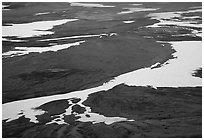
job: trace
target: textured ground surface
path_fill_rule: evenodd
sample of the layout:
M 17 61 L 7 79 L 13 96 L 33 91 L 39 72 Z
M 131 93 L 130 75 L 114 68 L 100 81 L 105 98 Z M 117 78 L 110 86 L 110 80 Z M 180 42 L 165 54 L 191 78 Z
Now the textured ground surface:
M 156 41 L 199 41 L 203 39 L 199 36 L 185 35 L 191 33 L 192 30 L 203 31 L 198 27 L 194 27 L 166 26 L 158 28 L 146 28 L 146 26 L 159 22 L 159 21 L 146 16 L 150 13 L 159 12 L 171 12 L 188 10 L 192 7 L 196 7 L 201 6 L 201 3 L 143 3 L 141 7 L 152 8 L 160 8 L 156 11 L 136 12 L 122 15 L 116 14 L 127 8 L 136 7 L 128 3 L 102 3 L 106 5 L 113 5 L 116 7 L 108 8 L 98 8 L 76 7 L 72 6 L 68 3 L 2 3 L 5 5 L 10 5 L 7 10 L 2 10 L 2 25 L 27 23 L 39 21 L 50 20 L 71 19 L 75 18 L 79 19 L 78 21 L 70 22 L 57 26 L 49 30 L 55 33 L 50 35 L 27 37 L 20 38 L 16 36 L 8 37 L 2 41 L 2 52 L 4 53 L 15 49 L 15 47 L 50 47 L 50 43 L 65 44 L 85 40 L 85 43 L 66 49 L 55 52 L 33 53 L 26 55 L 7 58 L 2 58 L 2 102 L 6 103 L 23 99 L 68 93 L 68 92 L 96 87 L 118 75 L 142 68 L 151 66 L 157 62 L 163 63 L 172 57 L 173 49 L 167 44 L 163 45 Z M 108 91 L 91 94 L 83 104 L 90 106 L 92 111 L 106 116 L 119 117 L 124 117 L 135 121 L 118 122 L 108 125 L 101 123 L 94 124 L 90 122 L 80 122 L 74 113 L 84 113 L 84 108 L 78 105 L 73 105 L 71 114 L 63 116 L 66 123 L 61 125 L 55 123 L 51 124 L 45 124 L 56 118 L 53 116 L 62 113 L 71 105 L 65 100 L 59 100 L 46 103 L 37 108 L 48 112 L 41 115 L 37 116 L 39 123 L 33 123 L 23 116 L 18 119 L 8 122 L 4 119 L 2 123 L 3 137 L 88 137 L 202 137 L 202 87 L 164 88 L 153 89 L 150 87 L 130 87 L 123 85 L 119 85 Z M 52 39 L 64 37 L 84 35 L 92 34 L 107 34 L 109 36 L 84 38 L 41 41 L 43 39 Z M 182 15 L 185 17 L 201 16 L 202 12 L 191 12 Z M 198 77 L 202 78 L 202 67 L 192 75 Z M 51 12 L 48 14 L 36 16 L 35 13 Z M 68 99 L 77 104 L 81 99 Z M 8 40 L 24 40 L 27 42 L 13 42 Z M 122 23 L 128 20 L 136 22 L 129 24 Z M 201 17 L 196 19 L 196 21 L 203 22 Z M 117 33 L 117 35 L 110 36 L 111 33 Z
M 69 125 L 64 124 L 60 125 L 56 124 L 50 124 L 46 125 L 44 124 L 50 121 L 50 115 L 62 113 L 60 112 L 69 105 L 62 101 L 55 102 L 40 107 L 48 111 L 49 112 L 38 117 L 39 122 L 38 124 L 30 123 L 29 120 L 23 117 L 8 123 L 3 122 L 3 137 L 202 137 L 202 100 L 201 89 L 200 87 L 194 88 L 158 88 L 157 90 L 146 87 L 130 87 L 123 85 L 119 85 L 108 91 L 91 94 L 90 96 L 83 104 L 90 106 L 94 112 L 108 116 L 116 116 L 125 117 L 129 119 L 133 119 L 135 121 L 125 122 L 119 122 L 108 125 L 101 123 L 95 124 L 76 121 L 78 118 L 73 115 L 64 116 L 65 120 Z M 78 112 L 83 111 L 83 109 L 78 108 Z M 76 112 L 77 107 L 75 107 Z

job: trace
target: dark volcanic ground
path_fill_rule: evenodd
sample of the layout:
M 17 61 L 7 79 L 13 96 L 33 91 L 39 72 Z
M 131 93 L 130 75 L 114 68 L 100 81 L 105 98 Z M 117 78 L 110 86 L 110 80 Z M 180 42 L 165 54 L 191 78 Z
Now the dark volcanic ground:
M 155 41 L 199 41 L 203 39 L 199 36 L 185 35 L 191 33 L 194 27 L 165 26 L 158 28 L 146 28 L 145 26 L 160 22 L 145 15 L 155 12 L 165 12 L 189 10 L 193 7 L 201 6 L 201 3 L 144 3 L 138 7 L 155 8 L 160 8 L 155 11 L 137 12 L 121 15 L 116 14 L 122 11 L 124 7 L 135 7 L 129 3 L 102 3 L 105 5 L 113 5 L 116 7 L 110 8 L 98 8 L 78 7 L 70 6 L 70 3 L 2 3 L 9 6 L 2 11 L 2 25 L 29 23 L 31 22 L 78 18 L 78 21 L 70 22 L 56 26 L 49 30 L 55 33 L 51 35 L 46 35 L 20 38 L 16 36 L 4 38 L 14 40 L 24 40 L 27 42 L 22 42 L 2 41 L 2 52 L 4 53 L 15 49 L 15 47 L 46 47 L 51 46 L 50 43 L 65 44 L 85 40 L 85 43 L 55 52 L 35 53 L 31 53 L 27 55 L 4 58 L 2 58 L 2 102 L 7 103 L 19 100 L 66 93 L 98 86 L 121 74 L 146 67 L 148 67 L 157 62 L 163 63 L 172 57 L 173 50 L 169 44 L 161 44 Z M 45 124 L 55 118 L 55 116 L 64 112 L 71 104 L 67 103 L 67 100 L 77 104 L 80 100 L 79 98 L 53 101 L 43 104 L 37 108 L 48 112 L 41 115 L 36 116 L 39 123 L 30 122 L 29 118 L 22 116 L 18 119 L 8 122 L 2 120 L 2 133 L 4 138 L 11 137 L 53 137 L 117 137 L 202 137 L 202 87 L 162 88 L 154 89 L 150 87 L 131 87 L 124 85 L 119 85 L 110 90 L 91 94 L 83 104 L 91 107 L 92 112 L 96 112 L 105 116 L 122 117 L 134 120 L 113 123 L 109 125 L 104 123 L 80 122 L 74 113 L 84 113 L 84 108 L 76 104 L 72 108 L 72 114 L 63 116 L 66 124 Z M 105 34 L 109 36 L 72 39 L 65 39 L 45 41 L 40 41 L 43 39 L 52 39 L 64 37 L 95 34 Z M 183 14 L 184 17 L 201 16 L 202 12 L 192 12 L 187 14 Z M 194 76 L 202 78 L 202 67 L 191 74 Z M 51 12 L 49 14 L 36 16 L 35 13 Z M 136 22 L 129 24 L 122 23 L 128 20 L 133 20 Z M 202 24 L 202 18 L 194 19 Z M 202 28 L 196 28 L 197 31 L 202 32 Z M 110 33 L 117 33 L 117 35 L 110 36 Z

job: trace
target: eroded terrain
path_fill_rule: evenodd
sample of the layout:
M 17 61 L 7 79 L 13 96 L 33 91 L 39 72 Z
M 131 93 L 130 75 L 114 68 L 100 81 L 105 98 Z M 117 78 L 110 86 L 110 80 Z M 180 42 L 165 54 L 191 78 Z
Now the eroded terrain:
M 2 16 L 2 68 L 3 72 L 2 76 L 3 128 L 3 137 L 202 137 L 202 79 L 201 53 L 202 29 L 202 8 L 201 3 L 99 3 L 95 4 L 71 3 L 3 3 Z M 169 80 L 176 79 L 174 84 L 161 81 L 165 78 Z M 181 46 L 175 46 L 180 41 L 191 45 Z M 161 79 L 158 83 L 153 80 L 154 76 Z M 191 53 L 192 61 L 184 56 Z M 171 70 L 170 66 L 178 70 Z M 164 75 L 157 75 L 161 71 Z M 137 78 L 145 79 L 137 81 Z M 187 60 L 189 64 L 185 66 Z

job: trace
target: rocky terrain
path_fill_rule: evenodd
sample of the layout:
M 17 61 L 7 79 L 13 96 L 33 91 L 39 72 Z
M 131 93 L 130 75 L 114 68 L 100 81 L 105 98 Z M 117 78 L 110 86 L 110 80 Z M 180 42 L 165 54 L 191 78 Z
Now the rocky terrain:
M 172 54 L 176 52 L 168 42 L 171 41 L 202 41 L 202 28 L 196 25 L 202 24 L 202 14 L 199 10 L 202 4 L 198 2 L 180 3 L 157 3 L 153 2 L 141 3 L 97 3 L 95 7 L 87 6 L 75 6 L 71 3 L 43 3 L 30 2 L 26 3 L 22 2 L 3 2 L 2 17 L 3 34 L 2 38 L 2 102 L 4 106 L 10 103 L 15 103 L 29 99 L 38 99 L 38 97 L 48 97 L 52 95 L 64 95 L 76 91 L 81 91 L 100 86 L 105 83 L 122 74 L 149 67 L 156 69 L 163 66 L 170 59 L 177 59 Z M 56 137 L 65 138 L 101 138 L 105 137 L 114 138 L 168 138 L 172 137 L 181 138 L 202 138 L 202 86 L 172 87 L 130 86 L 123 84 L 119 84 L 109 90 L 96 92 L 88 95 L 88 97 L 85 101 L 78 97 L 59 99 L 54 100 L 41 104 L 37 107 L 31 109 L 44 111 L 44 113 L 36 115 L 37 123 L 32 121 L 25 114 L 25 110 L 20 111 L 17 119 L 9 120 L 10 118 L 2 119 L 2 134 L 3 138 L 52 138 Z M 46 30 L 40 29 L 35 29 L 35 32 L 47 32 L 47 34 L 26 36 L 8 35 L 4 28 L 9 26 L 59 20 L 65 19 L 77 19 L 77 20 L 56 25 Z M 104 121 L 82 121 L 80 115 L 84 114 L 87 119 L 94 117 L 87 113 L 87 106 L 94 113 L 107 117 L 117 117 L 126 118 L 126 121 L 118 121 L 108 124 Z M 170 16 L 175 15 L 167 19 L 163 18 L 159 19 L 149 15 L 167 12 Z M 175 25 L 162 25 L 158 27 L 151 27 L 151 26 L 162 22 L 174 21 L 183 24 Z M 197 78 L 202 78 L 202 67 L 193 70 L 191 75 Z M 54 51 L 49 48 L 56 46 L 58 47 L 77 42 L 82 43 Z M 66 114 L 68 108 L 71 112 Z M 62 118 L 65 123 L 60 123 Z M 15 55 L 9 55 L 9 53 L 15 53 Z M 155 63 L 160 63 L 152 67 Z M 27 51 L 30 47 L 31 51 Z
M 150 87 L 131 87 L 124 85 L 119 85 L 108 91 L 91 94 L 83 104 L 90 106 L 94 112 L 108 116 L 116 116 L 125 117 L 134 121 L 117 122 L 109 125 L 102 123 L 93 124 L 90 122 L 81 122 L 77 121 L 78 118 L 74 115 L 64 116 L 65 120 L 69 125 L 64 124 L 60 125 L 55 123 L 45 125 L 49 120 L 50 115 L 56 114 L 60 114 L 63 109 L 70 105 L 64 101 L 59 100 L 55 102 L 49 103 L 39 107 L 40 108 L 48 111 L 49 112 L 38 117 L 39 123 L 37 124 L 28 122 L 30 120 L 23 117 L 5 124 L 3 120 L 3 137 L 76 137 L 127 137 L 139 137 L 143 138 L 148 137 L 154 138 L 155 137 L 201 137 L 202 133 L 201 129 L 202 123 L 202 102 L 201 87 L 189 88 L 190 87 L 180 88 L 162 88 L 154 89 Z M 84 109 L 76 106 L 74 110 L 78 112 L 83 112 Z

